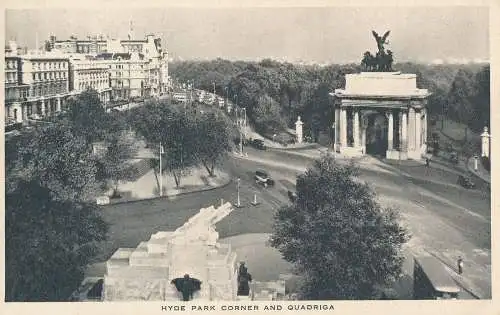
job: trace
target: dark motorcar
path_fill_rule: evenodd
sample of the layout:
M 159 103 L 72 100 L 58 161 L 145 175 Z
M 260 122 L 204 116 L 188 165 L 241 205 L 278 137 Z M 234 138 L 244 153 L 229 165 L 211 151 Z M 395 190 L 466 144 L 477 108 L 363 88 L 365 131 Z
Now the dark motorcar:
M 465 188 L 474 188 L 475 186 L 475 185 L 469 177 L 462 175 L 461 174 L 458 178 L 458 184 Z
M 274 180 L 265 172 L 260 170 L 255 172 L 255 176 L 254 177 L 256 181 L 256 183 L 259 183 L 264 185 L 264 187 L 271 186 L 275 185 L 274 184 Z
M 266 148 L 264 144 L 264 141 L 260 139 L 254 139 L 251 143 L 252 146 L 257 149 L 261 150 L 265 150 Z
M 458 153 L 454 151 L 452 152 L 451 153 L 449 159 L 451 163 L 456 164 L 458 164 L 459 160 L 458 157 Z
M 288 196 L 291 202 L 295 202 L 295 201 L 297 197 L 296 193 L 290 190 L 288 190 Z

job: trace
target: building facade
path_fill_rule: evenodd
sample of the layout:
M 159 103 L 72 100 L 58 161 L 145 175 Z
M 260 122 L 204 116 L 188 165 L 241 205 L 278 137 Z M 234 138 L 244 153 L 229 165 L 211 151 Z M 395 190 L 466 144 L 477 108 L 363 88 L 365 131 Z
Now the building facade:
M 104 54 L 97 56 L 99 61 L 108 68 L 109 73 L 111 92 L 112 90 L 111 98 L 114 100 L 124 100 L 135 97 L 147 97 L 155 95 L 151 93 L 150 71 L 148 61 L 140 54 L 135 52 L 133 53 L 124 53 Z
M 73 37 L 67 40 L 56 40 L 55 36 L 51 36 L 49 41 L 51 49 L 57 50 L 66 54 L 83 54 L 93 56 L 99 59 L 110 60 L 114 60 L 113 66 L 110 67 L 113 92 L 113 96 L 120 98 L 143 96 L 149 95 L 154 96 L 168 91 L 170 86 L 170 78 L 168 74 L 168 52 L 162 48 L 161 39 L 153 34 L 146 35 L 144 39 L 133 39 L 132 32 L 127 39 L 119 40 L 107 38 L 100 36 L 89 37 L 84 40 Z M 134 56 L 140 56 L 136 59 Z
M 104 103 L 114 99 L 121 100 L 138 97 L 158 96 L 170 90 L 170 78 L 168 74 L 168 53 L 162 48 L 161 39 L 150 33 L 145 39 L 135 40 L 130 35 L 128 40 L 113 40 L 101 36 L 82 40 L 72 37 L 67 40 L 58 40 L 52 35 L 46 43 L 45 52 L 37 51 L 29 53 L 18 48 L 15 42 L 11 41 L 5 51 L 5 116 L 7 124 L 22 123 L 31 118 L 37 119 L 62 110 L 65 105 L 67 97 L 78 94 L 89 88 L 96 89 Z
M 32 118 L 37 118 L 45 116 L 61 111 L 69 94 L 69 59 L 63 55 L 55 54 L 31 54 L 19 56 L 5 56 L 5 73 L 6 83 L 5 87 L 6 95 L 5 99 L 6 111 L 6 121 L 20 123 Z
M 99 95 L 100 99 L 103 104 L 107 104 L 111 99 L 110 70 L 107 64 L 101 61 L 89 59 L 82 59 L 72 58 L 70 61 L 70 85 L 69 90 L 72 92 L 80 93 L 88 89 L 94 89 Z

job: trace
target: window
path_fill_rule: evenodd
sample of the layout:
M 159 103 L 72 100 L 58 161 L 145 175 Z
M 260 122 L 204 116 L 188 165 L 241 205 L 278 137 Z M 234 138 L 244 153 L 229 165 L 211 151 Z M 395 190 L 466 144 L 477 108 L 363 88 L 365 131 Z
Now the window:
M 35 81 L 35 74 L 33 72 L 32 77 L 33 81 Z

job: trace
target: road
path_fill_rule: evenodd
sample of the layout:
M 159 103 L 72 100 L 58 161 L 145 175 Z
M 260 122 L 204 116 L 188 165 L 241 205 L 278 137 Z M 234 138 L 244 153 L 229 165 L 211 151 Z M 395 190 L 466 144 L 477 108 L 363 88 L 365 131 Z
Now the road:
M 486 298 L 491 297 L 491 226 L 490 191 L 467 190 L 445 180 L 440 180 L 431 173 L 413 177 L 373 158 L 360 162 L 360 178 L 364 180 L 376 191 L 380 201 L 384 205 L 398 208 L 402 219 L 412 236 L 409 245 L 414 254 L 432 254 L 454 270 L 457 257 L 462 256 L 467 262 L 468 275 L 463 280 L 469 287 L 473 287 L 480 296 Z M 256 151 L 247 147 L 246 152 L 249 158 L 256 158 L 269 161 L 274 165 L 279 163 L 286 164 L 291 168 L 303 166 L 311 163 L 311 159 L 303 156 L 291 155 L 287 152 L 278 150 Z
M 107 206 L 103 210 L 103 217 L 111 224 L 108 242 L 102 245 L 102 253 L 99 260 L 104 261 L 119 247 L 136 247 L 140 242 L 148 239 L 152 233 L 162 230 L 172 230 L 180 226 L 201 208 L 219 204 L 221 199 L 237 204 L 237 189 L 236 178 L 240 178 L 240 200 L 243 207 L 235 209 L 230 215 L 217 224 L 216 228 L 221 238 L 246 233 L 271 233 L 274 212 L 282 205 L 288 203 L 287 190 L 293 187 L 296 175 L 312 162 L 311 158 L 293 155 L 278 150 L 258 151 L 246 147 L 248 159 L 231 158 L 225 165 L 225 169 L 235 179 L 228 186 L 207 191 L 163 199 L 159 199 Z M 408 228 L 412 235 L 409 245 L 413 253 L 431 253 L 453 268 L 458 255 L 464 258 L 470 284 L 479 290 L 483 296 L 491 296 L 491 283 L 490 216 L 489 203 L 481 192 L 457 188 L 456 185 L 408 177 L 383 164 L 384 163 L 362 163 L 360 177 L 369 183 L 378 194 L 383 205 L 397 207 L 400 211 L 403 222 Z M 264 188 L 253 181 L 253 173 L 258 169 L 264 169 L 276 180 L 275 187 Z M 251 205 L 255 195 L 260 203 L 257 207 Z

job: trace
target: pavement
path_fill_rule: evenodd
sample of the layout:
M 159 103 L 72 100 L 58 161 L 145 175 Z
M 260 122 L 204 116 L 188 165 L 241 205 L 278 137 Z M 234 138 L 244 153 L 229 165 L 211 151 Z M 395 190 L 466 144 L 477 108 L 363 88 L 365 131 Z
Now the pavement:
M 197 167 L 192 169 L 189 175 L 182 177 L 180 186 L 176 187 L 174 177 L 168 173 L 164 171 L 162 175 L 163 185 L 163 196 L 173 196 L 181 194 L 211 189 L 225 185 L 230 181 L 228 174 L 220 170 L 215 171 L 215 177 L 209 177 L 207 171 L 203 168 Z M 151 169 L 144 175 L 134 181 L 129 181 L 121 183 L 118 187 L 118 191 L 120 192 L 121 198 L 111 200 L 112 203 L 120 203 L 155 198 L 159 198 L 160 177 L 157 170 Z M 107 197 L 112 195 L 113 190 L 111 189 L 106 193 Z
M 472 157 L 467 160 L 467 168 L 470 172 L 489 184 L 491 184 L 491 174 L 485 169 L 484 168 L 479 158 L 478 163 L 478 167 L 476 171 L 475 166 L 475 161 L 474 157 Z

